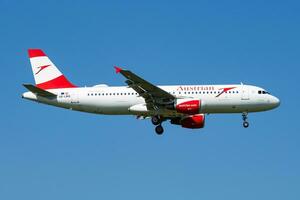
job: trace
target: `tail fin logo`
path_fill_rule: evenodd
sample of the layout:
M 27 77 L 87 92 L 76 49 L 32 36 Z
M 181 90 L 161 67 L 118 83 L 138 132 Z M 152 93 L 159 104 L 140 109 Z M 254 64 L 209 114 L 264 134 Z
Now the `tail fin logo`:
M 43 66 L 38 67 L 39 70 L 34 74 L 36 75 L 40 73 L 40 72 L 50 66 L 52 65 L 45 65 Z

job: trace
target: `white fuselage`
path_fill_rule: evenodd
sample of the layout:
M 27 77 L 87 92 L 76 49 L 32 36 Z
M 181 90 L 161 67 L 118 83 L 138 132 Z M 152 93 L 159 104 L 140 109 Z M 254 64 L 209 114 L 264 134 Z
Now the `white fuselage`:
M 31 92 L 26 92 L 21 96 L 24 98 L 42 103 L 79 111 L 99 114 L 118 115 L 140 115 L 144 116 L 156 114 L 162 114 L 169 117 L 181 115 L 181 114 L 171 110 L 167 110 L 147 111 L 144 98 L 140 97 L 134 90 L 126 86 L 116 87 L 109 87 L 105 85 L 98 85 L 93 87 L 57 89 L 47 90 L 57 95 L 57 97 L 52 99 L 37 96 Z M 157 86 L 176 97 L 176 99 L 198 99 L 202 101 L 200 112 L 204 114 L 215 113 L 231 113 L 254 112 L 264 111 L 272 109 L 276 107 L 280 104 L 279 99 L 269 94 L 263 89 L 259 87 L 240 84 L 242 85 L 189 85 L 167 86 Z M 224 88 L 231 88 L 228 90 L 224 90 Z

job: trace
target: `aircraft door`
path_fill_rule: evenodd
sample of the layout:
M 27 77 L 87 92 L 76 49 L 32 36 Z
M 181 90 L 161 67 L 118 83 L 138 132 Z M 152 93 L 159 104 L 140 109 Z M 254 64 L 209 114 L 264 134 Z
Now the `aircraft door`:
M 244 100 L 249 100 L 250 99 L 249 92 L 249 88 L 243 85 L 242 90 L 241 99 Z

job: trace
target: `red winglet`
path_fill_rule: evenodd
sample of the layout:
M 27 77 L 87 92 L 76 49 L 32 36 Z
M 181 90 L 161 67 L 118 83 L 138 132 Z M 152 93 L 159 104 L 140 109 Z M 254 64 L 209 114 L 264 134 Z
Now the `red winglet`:
M 117 74 L 121 72 L 122 70 L 122 68 L 115 66 L 114 67 Z

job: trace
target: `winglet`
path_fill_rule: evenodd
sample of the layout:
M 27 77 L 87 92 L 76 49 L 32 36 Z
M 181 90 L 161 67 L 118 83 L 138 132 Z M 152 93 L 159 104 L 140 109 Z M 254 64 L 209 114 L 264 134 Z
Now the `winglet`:
M 115 70 L 115 71 L 117 74 L 121 72 L 123 69 L 117 66 L 114 66 Z

